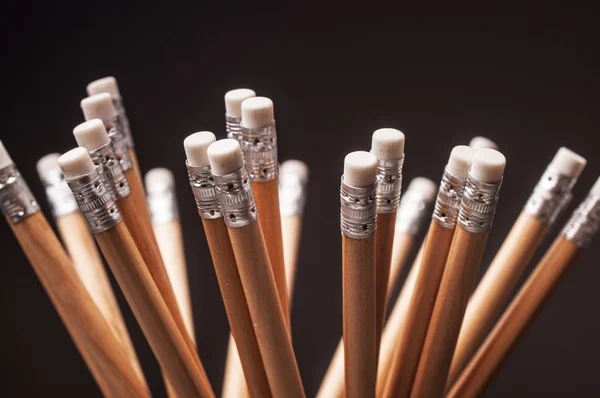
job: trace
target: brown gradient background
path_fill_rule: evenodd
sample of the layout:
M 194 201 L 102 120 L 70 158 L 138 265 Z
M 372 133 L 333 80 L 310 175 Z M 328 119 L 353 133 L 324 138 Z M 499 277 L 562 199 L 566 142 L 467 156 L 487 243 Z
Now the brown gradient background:
M 450 16 L 439 10 L 438 16 L 414 16 L 399 3 L 393 8 L 354 9 L 351 16 L 343 15 L 340 8 L 302 5 L 269 7 L 257 3 L 229 8 L 198 4 L 193 8 L 175 8 L 169 1 L 158 8 L 138 8 L 95 2 L 75 7 L 55 4 L 34 8 L 13 3 L 3 13 L 3 127 L 0 136 L 48 214 L 45 198 L 35 170 L 35 162 L 48 152 L 65 151 L 76 145 L 70 131 L 83 120 L 79 105 L 88 82 L 106 75 L 116 75 L 125 99 L 143 170 L 163 165 L 176 173 L 195 317 L 198 349 L 216 392 L 220 392 L 229 329 L 201 225 L 186 178 L 182 140 L 193 131 L 210 130 L 224 137 L 223 96 L 227 90 L 247 86 L 274 100 L 280 140 L 280 159 L 299 158 L 310 165 L 311 177 L 292 318 L 295 350 L 308 396 L 314 396 L 340 336 L 342 327 L 338 188 L 343 158 L 349 151 L 369 148 L 371 132 L 380 127 L 396 127 L 406 133 L 405 187 L 414 176 L 426 176 L 438 181 L 452 145 L 465 144 L 476 133 L 496 140 L 508 161 L 499 207 L 482 268 L 487 266 L 524 204 L 532 188 L 559 146 L 567 146 L 589 159 L 589 164 L 574 192 L 579 203 L 600 173 L 598 130 L 599 69 L 596 22 L 591 12 L 544 8 L 519 11 L 521 16 Z M 600 321 L 597 308 L 599 298 L 598 239 L 573 268 L 487 391 L 489 397 L 524 396 L 599 396 Z M 0 343 L 0 396 L 97 396 L 101 395 L 5 222 L 0 222 L 2 331 Z M 122 307 L 154 396 L 164 396 L 159 369 L 129 309 Z

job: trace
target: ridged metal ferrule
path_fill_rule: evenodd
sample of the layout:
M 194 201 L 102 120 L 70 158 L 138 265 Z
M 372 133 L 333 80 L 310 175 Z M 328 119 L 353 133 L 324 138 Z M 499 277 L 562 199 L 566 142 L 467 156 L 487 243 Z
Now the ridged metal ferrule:
M 433 214 L 432 218 L 438 222 L 443 227 L 449 229 L 454 228 L 456 224 L 464 189 L 466 183 L 466 179 L 462 179 L 455 176 L 445 170 L 439 187 Z
M 357 188 L 346 184 L 342 175 L 341 181 L 340 196 L 341 207 L 340 212 L 340 224 L 342 233 L 348 237 L 356 239 L 365 239 L 373 236 L 376 230 L 376 202 L 376 183 L 366 187 Z
M 158 186 L 152 187 L 147 187 L 147 193 L 146 197 L 151 217 L 152 224 L 160 224 L 180 219 L 179 218 L 175 192 L 175 187 L 172 185 L 161 185 L 159 188 Z
M 15 165 L 13 164 L 0 169 L 0 207 L 4 215 L 9 219 L 12 224 L 16 224 L 28 217 L 40 211 L 39 206 L 27 184 Z
M 134 147 L 134 143 L 133 138 L 130 127 L 129 121 L 121 98 L 114 98 L 113 96 L 112 100 L 117 114 L 116 120 L 122 131 L 125 138 L 128 149 Z
M 78 207 L 75 199 L 68 185 L 65 181 L 62 173 L 59 168 L 47 173 L 45 177 L 41 179 L 41 181 L 45 189 L 46 195 L 51 208 L 52 214 L 56 218 L 78 211 Z
M 116 201 L 130 195 L 131 189 L 120 162 L 118 160 L 113 149 L 112 141 L 109 142 L 101 147 L 88 152 L 91 158 L 98 171 L 101 180 L 106 189 L 114 200 Z
M 92 233 L 102 232 L 115 226 L 122 218 L 115 202 L 105 187 L 101 180 L 97 170 L 95 170 L 89 174 L 72 180 L 67 181 L 77 202 L 78 206 L 84 217 Z
M 589 246 L 593 237 L 598 231 L 600 227 L 600 196 L 590 194 L 575 211 L 563 229 L 562 234 L 570 241 L 578 247 L 584 248 Z
M 252 129 L 241 126 L 241 136 L 240 143 L 243 153 L 247 169 L 252 181 L 269 181 L 277 178 L 278 174 L 277 147 L 277 141 L 275 123 L 274 121 L 271 125 Z
M 301 216 L 303 213 L 306 200 L 306 184 L 301 180 L 300 176 L 296 175 L 286 174 L 285 179 L 282 174 L 279 179 L 279 189 L 280 211 L 281 215 L 286 216 L 294 216 L 296 215 Z
M 420 226 L 422 225 L 429 215 L 430 205 L 422 193 L 414 190 L 408 190 L 401 198 L 396 220 L 396 231 L 402 233 L 407 233 L 413 235 L 417 234 Z
M 223 176 L 213 176 L 221 210 L 225 222 L 227 226 L 236 228 L 245 226 L 255 222 L 258 216 L 254 195 L 251 187 L 249 174 L 244 166 L 234 172 Z
M 393 212 L 397 210 L 400 202 L 402 179 L 402 170 L 404 159 L 404 155 L 401 159 L 389 160 L 382 160 L 378 159 L 377 164 L 377 212 L 385 214 Z
M 117 119 L 113 120 L 113 127 L 109 128 L 107 132 L 110 139 L 112 143 L 112 147 L 115 155 L 121 165 L 121 168 L 125 171 L 130 170 L 133 166 L 133 162 L 130 156 L 129 151 L 130 147 L 127 139 Z
M 226 114 L 225 117 L 226 125 L 225 123 L 227 138 L 234 139 L 241 141 L 241 117 L 233 117 Z
M 562 209 L 568 204 L 564 199 L 569 195 L 572 188 L 578 179 L 560 174 L 549 168 L 547 168 L 537 184 L 524 209 L 524 211 L 538 218 L 543 222 L 550 225 L 554 222 Z
M 491 228 L 498 200 L 500 187 L 501 187 L 502 181 L 493 184 L 485 183 L 475 179 L 469 174 L 462 197 L 457 224 L 469 232 L 476 233 L 488 232 Z
M 222 217 L 218 196 L 213 175 L 212 176 L 210 165 L 202 166 L 191 166 L 186 160 L 186 165 L 188 173 L 189 181 L 196 203 L 199 215 L 203 218 L 208 219 L 214 219 Z

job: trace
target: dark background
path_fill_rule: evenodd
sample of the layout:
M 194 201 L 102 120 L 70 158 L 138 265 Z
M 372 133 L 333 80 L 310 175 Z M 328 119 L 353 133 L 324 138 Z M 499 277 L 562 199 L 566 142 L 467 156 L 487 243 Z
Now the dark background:
M 256 4 L 224 7 L 215 4 L 149 9 L 97 2 L 75 7 L 53 3 L 47 6 L 11 5 L 2 14 L 4 76 L 1 138 L 47 212 L 48 208 L 34 167 L 37 160 L 48 152 L 65 151 L 76 145 L 70 131 L 83 120 L 79 105 L 88 82 L 107 75 L 116 75 L 126 103 L 143 171 L 163 165 L 176 173 L 195 316 L 198 349 L 216 393 L 220 392 L 229 329 L 202 229 L 186 179 L 182 141 L 189 133 L 207 129 L 224 136 L 224 92 L 246 86 L 274 100 L 280 140 L 280 159 L 299 158 L 310 165 L 311 177 L 292 318 L 295 350 L 308 396 L 314 396 L 341 334 L 341 262 L 338 211 L 338 193 L 343 157 L 349 151 L 369 148 L 371 132 L 380 127 L 399 127 L 406 135 L 405 183 L 417 175 L 439 180 L 451 147 L 466 143 L 475 134 L 495 139 L 508 161 L 499 207 L 482 268 L 486 267 L 523 206 L 534 185 L 559 146 L 565 145 L 588 158 L 589 164 L 574 192 L 579 203 L 600 173 L 598 130 L 599 67 L 596 22 L 591 13 L 545 8 L 518 11 L 492 10 L 505 16 L 452 16 L 439 10 L 438 15 L 416 16 L 399 4 L 394 8 L 353 9 L 351 16 L 334 7 L 300 5 L 270 6 Z M 572 269 L 486 392 L 489 397 L 524 396 L 600 396 L 599 363 L 600 347 L 598 239 Z M 0 343 L 0 396 L 100 396 L 99 391 L 6 224 L 0 222 L 2 331 Z M 162 381 L 154 358 L 127 306 L 122 307 L 153 394 L 163 396 Z

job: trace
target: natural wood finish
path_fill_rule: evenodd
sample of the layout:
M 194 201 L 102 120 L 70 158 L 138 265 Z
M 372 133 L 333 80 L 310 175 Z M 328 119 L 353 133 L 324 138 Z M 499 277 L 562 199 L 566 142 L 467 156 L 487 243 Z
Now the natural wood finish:
M 58 217 L 55 221 L 59 234 L 72 261 L 78 276 L 89 293 L 92 299 L 119 339 L 139 377 L 145 382 L 144 375 L 112 288 L 101 257 L 93 237 L 82 214 L 78 211 Z
M 389 302 L 390 297 L 396 286 L 413 247 L 415 243 L 415 236 L 409 233 L 398 233 L 396 232 L 394 237 L 390 270 L 387 292 L 387 301 Z
M 39 212 L 15 224 L 7 221 L 64 324 L 105 397 L 122 397 L 126 396 L 149 397 L 150 394 L 145 383 L 135 371 L 125 349 L 115 333 L 97 307 L 75 271 L 75 267 L 52 230 L 43 214 Z
M 455 229 L 443 227 L 435 218 L 431 223 L 424 246 L 421 263 L 418 272 L 412 297 L 405 317 L 403 330 L 394 352 L 390 369 L 383 396 L 390 397 L 407 397 L 410 393 L 411 386 L 416 373 L 422 351 L 424 346 L 438 291 L 452 242 Z
M 385 320 L 389 280 L 394 241 L 396 218 L 397 211 L 391 213 L 378 213 L 376 222 L 377 228 L 375 238 L 375 256 L 376 288 L 375 292 L 376 298 L 376 365 L 378 360 L 381 337 Z
M 242 283 L 226 226 L 223 217 L 215 219 L 202 219 L 203 224 L 220 289 L 230 326 L 232 334 L 236 342 L 236 346 L 250 394 L 254 397 L 269 397 L 271 393 L 260 350 Z
M 301 237 L 302 221 L 302 217 L 298 215 L 281 216 L 284 258 L 286 279 L 287 283 L 288 301 L 291 308 L 292 303 L 299 251 Z
M 468 301 L 471 295 L 487 239 L 489 233 L 471 233 L 459 226 L 456 229 L 440 285 L 422 353 L 410 397 L 441 397 L 444 392 L 447 377 L 454 350 Z
M 553 292 L 560 281 L 577 258 L 581 249 L 566 239 L 562 235 L 557 238 L 529 277 L 468 365 L 450 390 L 448 397 L 454 398 L 479 396 L 500 367 L 507 356 L 515 347 L 522 336 Z
M 289 328 L 289 306 L 283 244 L 282 229 L 279 200 L 278 185 L 278 179 L 263 182 L 253 181 L 251 185 L 254 193 L 258 212 L 258 218 L 263 232 L 264 238 L 275 280 L 280 301 L 283 309 L 286 321 Z
M 345 397 L 350 398 L 367 398 L 375 396 L 377 359 L 376 354 L 376 308 L 375 237 L 364 239 L 355 239 L 342 235 L 343 326 L 343 338 L 345 370 Z
M 382 397 L 390 373 L 393 356 L 396 347 L 407 327 L 407 323 L 406 318 L 411 300 L 413 294 L 420 265 L 425 241 L 424 241 L 415 259 L 398 297 L 383 331 L 379 357 L 376 396 Z
M 130 148 L 128 151 L 130 157 L 133 165 L 132 169 L 135 173 L 138 179 L 142 182 L 142 187 L 143 185 L 143 178 L 137 157 L 137 155 L 134 148 Z
M 228 345 L 222 391 L 221 398 L 243 398 L 250 397 L 239 355 L 233 336 L 230 334 Z
M 186 344 L 184 335 L 178 328 L 147 268 L 127 228 L 123 222 L 119 222 L 112 228 L 94 235 L 106 259 L 161 367 L 167 376 L 171 386 L 178 397 L 214 397 L 214 393 L 204 375 L 197 359 Z
M 471 297 L 467 307 L 454 354 L 447 382 L 447 387 L 451 386 L 469 361 L 491 328 L 507 302 L 547 232 L 549 227 L 538 218 L 527 213 L 523 212 L 518 218 Z
M 281 397 L 292 398 L 305 396 L 283 309 L 278 296 L 278 292 L 261 228 L 260 223 L 254 222 L 246 226 L 237 228 L 228 228 L 230 238 L 253 324 L 271 391 L 274 397 Z
M 195 341 L 194 323 L 185 255 L 181 225 L 178 220 L 173 220 L 166 222 L 153 224 L 153 228 L 159 248 L 162 257 L 179 307 L 183 316 L 186 329 L 193 341 Z

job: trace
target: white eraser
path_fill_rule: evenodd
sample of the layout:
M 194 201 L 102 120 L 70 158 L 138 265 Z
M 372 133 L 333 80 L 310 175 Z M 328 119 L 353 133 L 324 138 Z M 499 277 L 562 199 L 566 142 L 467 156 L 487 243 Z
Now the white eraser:
M 110 140 L 103 123 L 100 119 L 92 119 L 80 124 L 74 128 L 73 133 L 77 143 L 80 147 L 84 147 L 86 150 L 91 151 L 99 148 L 107 144 Z
M 226 115 L 232 117 L 240 118 L 242 115 L 242 110 L 241 106 L 243 101 L 249 98 L 256 97 L 256 93 L 250 89 L 243 88 L 239 89 L 235 89 L 227 92 L 224 97 L 225 101 Z
M 348 154 L 344 160 L 344 173 L 343 177 L 346 184 L 350 186 L 359 188 L 368 186 L 375 183 L 377 178 L 377 158 L 371 153 L 364 151 L 356 151 Z
M 470 142 L 469 141 L 469 146 L 475 150 L 477 150 L 487 148 L 491 149 L 498 150 L 498 148 L 497 144 L 493 141 L 485 137 L 479 136 L 475 136 L 477 137 L 472 138 Z
M 404 134 L 399 130 L 391 128 L 384 128 L 374 131 L 372 138 L 372 142 L 371 153 L 376 156 L 377 159 L 382 160 L 396 160 L 402 158 L 404 154 L 405 138 Z
M 585 167 L 587 163 L 586 159 L 565 147 L 561 147 L 558 151 L 548 167 L 560 174 L 570 177 L 578 178 Z
M 212 174 L 220 176 L 228 174 L 241 168 L 244 164 L 242 152 L 238 141 L 233 139 L 222 139 L 211 144 L 208 148 L 207 153 L 211 168 Z
M 598 179 L 593 186 L 590 191 L 590 193 L 591 195 L 600 196 L 600 178 L 598 178 Z
M 288 176 L 294 176 L 299 179 L 302 184 L 306 184 L 308 181 L 309 171 L 308 167 L 304 162 L 297 160 L 287 160 L 280 165 L 279 169 L 280 179 L 284 179 Z
M 169 189 L 174 186 L 174 176 L 172 172 L 168 169 L 164 168 L 154 168 L 145 173 L 145 187 L 148 192 L 162 192 Z
M 109 76 L 94 81 L 88 84 L 87 88 L 87 92 L 89 96 L 91 96 L 102 93 L 106 93 L 110 94 L 114 98 L 120 98 L 120 93 L 117 82 L 115 78 L 111 76 Z
M 476 151 L 470 171 L 471 176 L 477 180 L 487 183 L 496 183 L 502 180 L 505 168 L 506 162 L 505 156 L 501 153 L 495 150 L 487 148 Z
M 212 132 L 206 131 L 202 131 L 189 135 L 184 141 L 184 148 L 188 163 L 192 166 L 204 166 L 210 163 L 208 158 L 207 151 L 209 146 L 216 141 L 216 137 Z
M 66 180 L 69 180 L 90 174 L 96 168 L 92 161 L 92 160 L 86 149 L 82 147 L 78 147 L 67 152 L 58 158 L 58 163 Z
M 0 141 L 0 169 L 4 168 L 12 164 L 13 164 L 13 162 L 8 152 L 5 148 L 1 140 Z
M 39 159 L 36 165 L 36 167 L 39 177 L 43 180 L 50 174 L 56 173 L 57 171 L 60 172 L 60 168 L 58 163 L 58 159 L 61 155 L 58 153 L 51 153 Z
M 241 107 L 241 116 L 242 118 L 241 125 L 247 128 L 259 128 L 271 125 L 274 121 L 274 108 L 273 103 L 269 98 L 263 97 L 252 97 L 243 101 Z
M 85 120 L 98 119 L 102 120 L 105 126 L 112 127 L 114 118 L 117 114 L 112 101 L 111 95 L 107 93 L 101 93 L 86 98 L 81 101 L 81 108 L 82 108 Z
M 469 169 L 473 161 L 475 154 L 475 150 L 468 146 L 461 145 L 453 148 L 450 155 L 446 169 L 450 174 L 458 178 L 463 179 L 467 178 Z
M 407 189 L 407 193 L 410 192 L 416 192 L 424 198 L 428 202 L 432 202 L 436 197 L 438 189 L 437 185 L 431 180 L 427 178 L 421 177 L 415 177 L 410 183 Z

